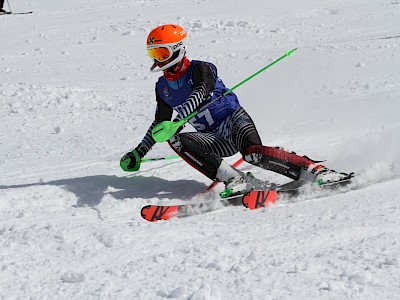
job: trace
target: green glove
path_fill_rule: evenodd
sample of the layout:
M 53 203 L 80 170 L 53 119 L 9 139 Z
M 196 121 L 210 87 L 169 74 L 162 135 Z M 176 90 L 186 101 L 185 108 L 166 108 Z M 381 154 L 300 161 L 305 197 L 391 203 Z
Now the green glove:
M 123 156 L 120 161 L 120 166 L 124 171 L 131 172 L 138 171 L 140 168 L 141 162 L 141 158 L 137 150 L 135 149 Z

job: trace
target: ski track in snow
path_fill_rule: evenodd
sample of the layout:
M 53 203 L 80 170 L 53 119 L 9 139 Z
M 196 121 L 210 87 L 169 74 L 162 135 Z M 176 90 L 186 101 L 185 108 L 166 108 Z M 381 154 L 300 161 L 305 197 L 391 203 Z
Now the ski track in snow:
M 291 1 L 279 3 L 203 0 L 78 1 L 63 3 L 48 0 L 30 1 L 11 3 L 14 11 L 34 11 L 33 15 L 1 15 L 0 86 L 0 299 L 311 299 L 397 299 L 400 294 L 400 158 L 400 120 L 400 74 L 398 21 L 400 16 L 399 1 Z M 300 196 L 290 199 L 284 198 L 271 207 L 251 212 L 241 207 L 224 207 L 208 213 L 152 224 L 141 219 L 140 208 L 148 204 L 173 204 L 216 197 L 222 186 L 207 195 L 198 196 L 211 182 L 180 160 L 145 163 L 138 173 L 122 173 L 118 164 L 120 157 L 140 141 L 154 117 L 154 84 L 159 74 L 151 74 L 144 44 L 148 32 L 157 25 L 168 22 L 179 23 L 189 34 L 188 57 L 214 62 L 226 86 L 232 86 L 295 47 L 297 53 L 236 90 L 242 105 L 250 112 L 266 145 L 279 145 L 318 160 L 327 160 L 327 166 L 341 171 L 358 173 L 354 183 L 341 193 L 305 189 Z M 244 164 L 239 168 L 275 182 L 285 182 L 284 178 Z M 155 157 L 174 154 L 166 144 L 157 144 L 148 156 Z M 234 162 L 238 155 L 227 160 Z

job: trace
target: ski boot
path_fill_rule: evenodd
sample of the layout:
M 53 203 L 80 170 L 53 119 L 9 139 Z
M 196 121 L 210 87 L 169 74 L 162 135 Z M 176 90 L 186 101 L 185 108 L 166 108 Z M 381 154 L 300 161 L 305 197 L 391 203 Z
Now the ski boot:
M 247 183 L 246 177 L 240 174 L 238 174 L 238 175 L 229 179 L 226 183 L 225 189 L 224 191 L 220 193 L 221 198 L 225 198 L 233 196 L 238 195 L 244 194 L 250 191 L 253 187 L 248 181 Z
M 300 175 L 300 179 L 303 180 L 312 182 L 318 185 L 332 184 L 347 180 L 354 176 L 354 173 L 346 174 L 348 173 L 341 173 L 334 171 L 336 170 L 329 169 L 322 165 L 314 163 L 309 163 L 305 168 L 301 170 Z
M 222 160 L 220 165 L 217 170 L 216 179 L 220 181 L 225 183 L 225 190 L 219 194 L 222 198 L 226 198 L 232 196 L 238 195 L 250 191 L 253 187 L 248 181 L 246 175 L 238 170 L 234 168 L 229 164 L 223 160 Z

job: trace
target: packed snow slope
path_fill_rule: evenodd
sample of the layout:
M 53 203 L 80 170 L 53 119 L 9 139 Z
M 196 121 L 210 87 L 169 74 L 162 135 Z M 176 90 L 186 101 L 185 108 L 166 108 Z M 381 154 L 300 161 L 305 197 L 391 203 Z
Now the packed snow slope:
M 172 0 L 63 1 L 43 0 L 9 1 L 14 12 L 35 11 L 29 15 L 0 15 L 0 299 L 399 299 L 400 291 L 400 117 L 400 2 L 396 0 L 306 0 L 302 1 Z M 214 62 L 227 87 L 231 87 L 291 49 L 298 48 L 297 52 L 236 90 L 242 105 L 253 117 L 265 145 L 278 145 L 317 160 L 327 160 L 325 165 L 340 171 L 358 173 L 355 181 L 344 193 L 325 192 L 319 195 L 308 191 L 294 199 L 282 199 L 273 207 L 251 212 L 242 207 L 223 208 L 209 213 L 150 224 L 140 217 L 140 207 L 152 203 L 173 204 L 213 197 L 222 189 L 220 185 L 209 195 L 197 196 L 211 181 L 180 160 L 146 163 L 137 173 L 124 173 L 119 167 L 119 158 L 139 143 L 153 119 L 155 107 L 154 84 L 160 74 L 150 73 L 145 41 L 150 30 L 161 23 L 179 23 L 188 33 L 187 57 Z M 253 172 L 261 178 L 282 182 L 287 179 L 245 164 L 240 169 Z M 173 155 L 166 143 L 156 145 L 147 157 Z M 226 159 L 234 163 L 238 155 Z

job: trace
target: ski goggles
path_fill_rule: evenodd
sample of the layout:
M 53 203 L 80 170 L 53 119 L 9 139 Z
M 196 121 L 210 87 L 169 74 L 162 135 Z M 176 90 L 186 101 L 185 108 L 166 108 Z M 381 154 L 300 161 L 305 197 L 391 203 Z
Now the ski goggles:
M 167 60 L 172 57 L 173 53 L 172 48 L 167 46 L 162 46 L 164 47 L 148 48 L 147 50 L 150 57 L 152 61 L 156 60 L 160 62 L 166 61 Z

